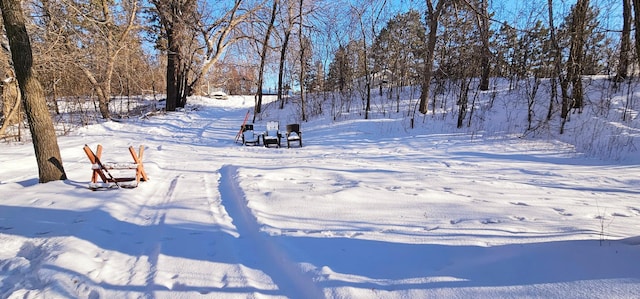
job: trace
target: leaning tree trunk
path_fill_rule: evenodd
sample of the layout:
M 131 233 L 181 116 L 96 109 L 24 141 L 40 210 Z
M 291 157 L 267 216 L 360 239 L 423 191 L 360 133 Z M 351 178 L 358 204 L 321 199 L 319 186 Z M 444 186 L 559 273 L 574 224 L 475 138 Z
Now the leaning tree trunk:
M 82 66 L 81 69 L 85 74 L 97 93 L 99 104 L 99 110 L 103 119 L 107 119 L 107 120 L 111 118 L 109 109 L 108 104 L 109 100 L 107 95 L 101 85 L 90 70 Z
M 56 180 L 65 180 L 66 178 L 52 120 L 47 107 L 42 87 L 34 73 L 32 52 L 21 5 L 21 0 L 0 0 L 0 6 L 11 51 L 13 64 L 20 89 L 33 141 L 36 159 L 39 171 L 39 182 L 44 183 Z

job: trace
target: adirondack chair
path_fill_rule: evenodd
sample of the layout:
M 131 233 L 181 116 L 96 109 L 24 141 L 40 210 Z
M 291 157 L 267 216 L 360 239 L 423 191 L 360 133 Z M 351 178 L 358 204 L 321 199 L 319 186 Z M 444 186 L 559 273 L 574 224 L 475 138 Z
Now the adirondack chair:
M 279 130 L 279 122 L 277 121 L 268 121 L 266 125 L 266 130 L 263 136 L 263 142 L 265 147 L 269 147 L 269 145 L 275 145 L 279 148 L 280 147 L 282 135 Z
M 302 135 L 301 137 L 302 132 L 300 130 L 300 125 L 298 124 L 290 124 L 286 125 L 286 133 L 287 147 L 290 148 L 292 140 L 295 144 L 296 140 L 298 142 L 300 147 L 302 147 Z
M 242 141 L 243 145 L 259 145 L 260 141 L 260 134 L 256 134 L 253 129 L 253 124 L 245 124 L 242 128 Z
M 129 146 L 129 152 L 134 162 L 101 162 L 102 151 L 102 147 L 99 143 L 95 153 L 90 149 L 88 145 L 85 145 L 83 149 L 92 165 L 92 172 L 91 183 L 88 187 L 93 190 L 111 186 L 129 188 L 133 188 L 137 187 L 140 181 L 149 181 L 142 162 L 144 147 L 141 145 L 137 154 L 133 146 Z M 114 176 L 109 170 L 122 171 L 134 171 L 133 176 L 121 177 L 123 176 Z M 101 178 L 103 184 L 98 183 L 98 178 Z

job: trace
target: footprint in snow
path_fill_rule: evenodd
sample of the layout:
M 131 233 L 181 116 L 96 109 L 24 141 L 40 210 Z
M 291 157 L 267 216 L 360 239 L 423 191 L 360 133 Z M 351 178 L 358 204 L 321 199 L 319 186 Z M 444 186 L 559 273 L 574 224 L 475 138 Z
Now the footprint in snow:
M 462 222 L 463 221 L 465 220 L 463 219 L 453 219 L 455 220 L 450 220 L 450 224 L 454 225 Z
M 480 222 L 483 224 L 497 224 L 503 222 L 498 219 L 485 219 Z
M 553 208 L 553 210 L 557 212 L 559 214 L 563 216 L 574 216 L 570 213 L 566 212 L 566 210 L 561 208 Z

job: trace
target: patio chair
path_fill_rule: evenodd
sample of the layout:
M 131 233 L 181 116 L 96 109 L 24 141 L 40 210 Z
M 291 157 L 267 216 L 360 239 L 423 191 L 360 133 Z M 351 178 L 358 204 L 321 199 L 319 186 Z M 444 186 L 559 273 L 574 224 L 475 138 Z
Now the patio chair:
M 279 122 L 277 121 L 269 121 L 266 125 L 266 130 L 263 136 L 263 142 L 265 147 L 269 147 L 269 145 L 275 145 L 279 148 L 281 143 L 281 139 L 282 135 L 279 130 Z
M 302 147 L 302 138 L 299 124 L 288 124 L 286 127 L 286 131 L 287 147 L 290 148 L 291 144 L 292 140 L 295 144 L 296 140 L 298 142 L 300 147 Z
M 253 129 L 253 124 L 245 124 L 242 128 L 242 141 L 243 145 L 259 145 L 260 141 L 260 134 L 256 134 Z

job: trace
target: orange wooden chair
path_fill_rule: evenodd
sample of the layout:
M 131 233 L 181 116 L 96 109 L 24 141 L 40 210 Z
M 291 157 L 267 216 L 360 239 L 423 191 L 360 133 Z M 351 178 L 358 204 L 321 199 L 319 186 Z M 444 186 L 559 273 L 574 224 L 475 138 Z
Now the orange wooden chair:
M 144 166 L 142 161 L 144 149 L 144 146 L 140 146 L 138 153 L 137 154 L 133 146 L 129 146 L 129 151 L 133 160 L 133 163 L 125 163 L 107 162 L 103 163 L 101 160 L 102 152 L 103 147 L 99 143 L 95 153 L 86 144 L 83 148 L 92 165 L 92 174 L 90 188 L 93 189 L 98 189 L 115 185 L 115 187 L 133 188 L 137 187 L 140 181 L 148 181 L 148 177 L 144 169 Z M 135 170 L 135 177 L 114 177 L 109 170 Z M 98 181 L 98 176 L 102 180 L 103 186 Z

